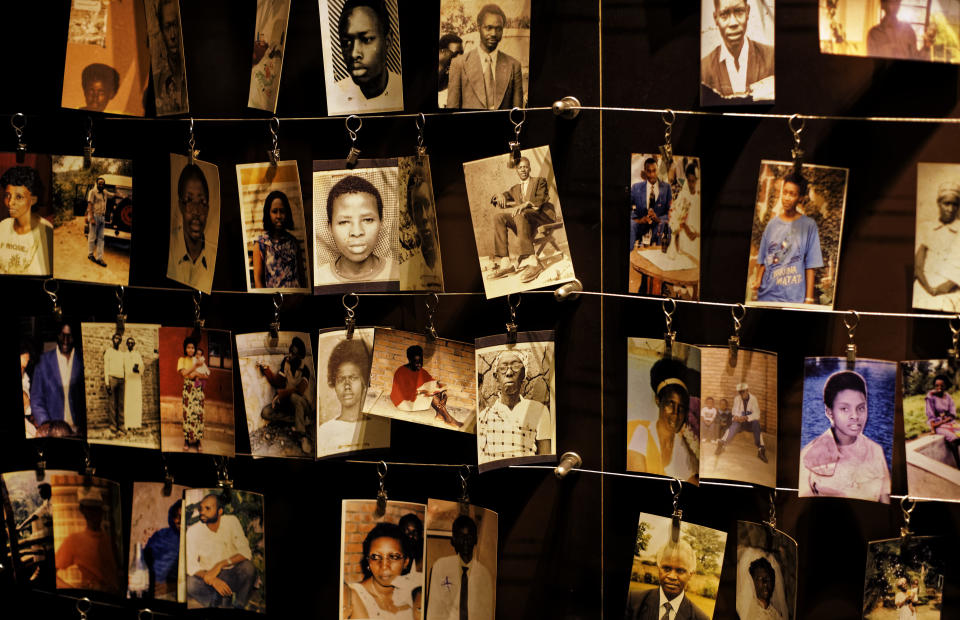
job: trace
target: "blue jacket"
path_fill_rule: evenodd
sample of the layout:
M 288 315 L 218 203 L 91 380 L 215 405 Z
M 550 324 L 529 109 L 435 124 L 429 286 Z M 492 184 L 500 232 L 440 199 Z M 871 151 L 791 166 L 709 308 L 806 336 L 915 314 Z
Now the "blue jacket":
M 37 426 L 52 420 L 64 420 L 64 392 L 57 357 L 57 349 L 52 349 L 41 356 L 33 375 L 30 398 L 31 410 Z M 73 353 L 75 357 L 72 367 L 69 388 L 69 403 L 75 426 L 82 430 L 85 425 L 85 399 L 82 356 L 80 349 L 75 347 Z
M 631 212 L 631 219 L 638 219 L 646 215 L 648 206 L 647 202 L 648 188 L 648 184 L 646 180 L 632 185 L 631 190 L 631 205 L 633 205 Z M 661 221 L 665 221 L 672 203 L 672 192 L 670 184 L 664 181 L 658 181 L 658 193 L 654 208 L 655 213 L 660 217 Z

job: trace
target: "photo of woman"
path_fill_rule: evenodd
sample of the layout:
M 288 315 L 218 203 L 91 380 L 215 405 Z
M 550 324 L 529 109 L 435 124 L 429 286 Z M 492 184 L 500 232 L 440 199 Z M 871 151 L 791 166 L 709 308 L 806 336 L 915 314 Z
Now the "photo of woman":
M 183 431 L 184 439 L 183 452 L 193 451 L 200 452 L 203 437 L 204 391 L 209 371 L 204 362 L 202 350 L 198 350 L 196 341 L 192 336 L 183 340 L 183 356 L 178 359 L 177 370 L 183 379 L 182 398 Z
M 303 266 L 301 259 L 299 242 L 287 231 L 293 227 L 293 218 L 289 200 L 282 191 L 273 191 L 267 196 L 263 209 L 263 227 L 265 232 L 257 239 L 253 257 L 253 269 L 255 288 L 302 288 L 305 282 Z

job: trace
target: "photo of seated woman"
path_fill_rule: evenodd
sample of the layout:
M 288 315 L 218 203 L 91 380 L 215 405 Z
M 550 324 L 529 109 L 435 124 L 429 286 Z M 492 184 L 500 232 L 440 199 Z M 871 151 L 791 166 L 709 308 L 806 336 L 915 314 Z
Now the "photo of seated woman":
M 314 220 L 314 292 L 318 294 L 399 290 L 399 267 L 395 258 L 398 251 L 398 219 L 397 214 L 398 164 L 396 159 L 380 160 L 361 160 L 354 170 L 342 170 L 343 160 L 315 161 L 313 175 L 315 215 Z

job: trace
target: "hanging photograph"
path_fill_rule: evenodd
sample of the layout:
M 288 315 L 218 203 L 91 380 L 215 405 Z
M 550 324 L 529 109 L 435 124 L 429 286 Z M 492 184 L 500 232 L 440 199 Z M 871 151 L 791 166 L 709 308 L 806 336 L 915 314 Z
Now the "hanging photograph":
M 700 414 L 701 354 L 697 347 L 677 342 L 672 343 L 671 356 L 665 357 L 664 340 L 640 338 L 627 338 L 627 470 L 668 476 L 697 484 L 700 464 Z
M 500 0 L 494 4 L 483 0 L 440 0 L 438 92 L 438 107 L 451 108 L 503 110 L 526 106 L 528 93 L 531 8 L 529 0 Z
M 355 292 L 394 291 L 399 289 L 398 242 L 398 163 L 396 159 L 360 160 L 353 170 L 344 170 L 344 160 L 313 161 L 314 244 L 313 251 L 314 294 L 323 294 Z
M 477 399 L 473 344 L 444 339 L 431 339 L 425 334 L 388 329 L 376 328 L 369 392 L 374 404 L 364 411 L 369 414 L 468 433 L 475 433 Z
M 83 355 L 81 349 L 81 331 L 79 325 L 70 321 L 58 322 L 49 314 L 37 317 L 20 317 L 20 365 L 23 409 L 26 438 L 45 437 L 82 438 L 86 436 L 86 406 Z
M 737 566 L 736 609 L 740 620 L 794 620 L 797 594 L 798 563 L 797 558 L 797 543 L 783 532 L 765 524 L 737 521 Z
M 121 596 L 125 590 L 122 552 L 122 532 L 120 484 L 100 478 L 85 479 L 82 473 L 47 474 L 46 478 L 50 481 L 52 490 L 51 509 L 55 517 L 54 528 L 54 539 L 57 589 L 93 590 Z
M 498 513 L 477 506 L 450 501 L 429 499 L 426 510 L 426 571 L 428 577 L 422 597 L 414 595 L 415 618 L 427 620 L 444 620 L 464 618 L 471 620 L 494 620 L 496 608 Z
M 308 232 L 305 223 L 297 163 L 294 159 L 274 165 L 270 163 L 237 164 L 237 173 L 244 251 L 244 261 L 248 292 L 269 293 L 310 292 L 307 241 Z
M 375 329 L 371 328 L 357 328 L 350 339 L 343 329 L 321 331 L 318 338 L 317 351 L 317 425 L 316 457 L 337 456 L 359 451 L 390 448 L 390 420 L 361 413 L 373 406 L 373 396 L 369 391 Z
M 707 620 L 713 617 L 722 566 L 727 533 L 680 520 L 678 533 L 674 531 L 673 520 L 669 517 L 640 513 L 628 591 L 625 618 L 629 620 L 646 620 L 650 618 L 660 618 L 668 614 L 671 619 Z
M 629 262 L 629 292 L 691 300 L 699 299 L 700 267 L 700 170 L 699 158 L 674 155 L 669 161 L 659 154 L 644 154 L 632 153 L 631 160 Z
M 52 156 L 53 181 L 52 208 L 54 253 L 53 274 L 56 279 L 83 281 L 125 286 L 129 281 L 130 262 L 133 226 L 133 160 L 98 158 L 90 158 L 88 166 L 82 156 Z
M 211 330 L 188 327 L 161 327 L 159 331 L 159 368 L 161 435 L 161 449 L 165 452 L 190 452 L 228 456 L 235 455 L 235 440 L 233 398 L 233 355 L 230 333 L 222 330 Z
M 248 107 L 275 113 L 276 109 L 286 40 L 291 0 L 257 0 L 256 28 L 252 56 L 252 64 L 248 102 Z
M 397 0 L 318 0 L 320 17 L 328 115 L 360 114 L 403 110 L 403 92 L 399 22 Z
M 820 53 L 867 57 L 916 60 L 930 62 L 960 64 L 960 4 L 955 0 L 936 0 L 930 1 L 904 0 L 821 0 L 819 12 Z
M 774 0 L 701 0 L 701 59 L 700 63 L 701 83 L 701 106 L 730 105 L 773 104 L 775 97 L 775 21 Z
M 960 223 L 957 219 L 960 208 L 960 164 L 918 163 L 917 168 L 917 191 L 913 302 L 913 307 L 955 313 L 960 311 Z M 960 1 L 958 4 L 958 15 L 960 15 Z
M 338 618 L 343 619 L 391 618 L 398 620 L 415 620 L 422 617 L 424 578 L 422 558 L 423 548 L 423 527 L 426 505 L 417 503 L 387 501 L 383 515 L 377 512 L 377 500 L 343 500 L 341 526 L 340 598 Z
M 316 431 L 316 400 L 317 389 L 310 335 L 306 333 L 280 331 L 274 341 L 267 332 L 236 334 L 237 353 L 251 453 L 254 457 L 277 456 L 312 458 L 314 454 L 314 442 Z
M 761 164 L 752 230 L 745 304 L 753 305 L 833 308 L 834 302 L 846 197 L 848 169 L 804 164 L 799 174 L 790 162 L 777 162 L 763 160 Z
M 138 1 L 124 2 L 112 2 L 105 0 L 72 0 L 68 27 L 61 102 L 63 108 L 137 116 L 144 116 L 144 98 L 148 83 L 150 59 L 147 50 L 145 33 L 144 4 Z
M 880 620 L 885 618 L 937 620 L 941 617 L 945 574 L 948 567 L 944 552 L 945 540 L 937 537 L 923 536 L 911 536 L 878 541 L 868 543 L 863 605 L 863 619 Z
M 700 346 L 701 378 L 700 423 L 700 478 L 735 480 L 774 488 L 776 483 L 778 411 L 777 404 L 777 354 L 740 348 L 733 362 L 727 346 Z
M 165 489 L 165 483 L 143 482 L 133 482 L 129 556 L 127 574 L 127 597 L 135 599 L 156 599 L 176 602 L 183 498 L 184 486 L 172 485 Z
M 556 436 L 555 347 L 553 331 L 518 332 L 513 343 L 506 334 L 476 338 L 477 410 L 479 414 L 476 428 L 479 471 L 519 464 L 555 461 L 557 452 Z
M 54 241 L 53 225 L 55 214 L 51 200 L 52 192 L 51 187 L 52 169 L 50 156 L 26 153 L 22 164 L 17 163 L 15 153 L 0 153 L 0 190 L 4 198 L 0 210 L 0 274 L 11 275 L 48 276 L 52 273 Z
M 799 471 L 799 497 L 842 497 L 889 503 L 891 488 L 891 470 L 897 367 L 895 362 L 859 358 L 853 366 L 849 365 L 845 357 L 805 357 L 804 368 L 801 444 Z
M 116 323 L 83 323 L 81 327 L 83 348 L 84 372 L 86 380 L 87 440 L 91 443 L 119 445 L 151 449 L 160 449 L 159 346 L 159 325 L 126 323 L 121 331 Z
M 188 157 L 170 153 L 170 236 L 167 269 L 167 277 L 208 294 L 211 292 L 217 255 L 220 217 L 220 191 L 218 171 L 216 165 L 198 160 L 191 163 Z
M 960 398 L 960 374 L 951 360 L 939 359 L 900 362 L 902 383 L 904 434 L 908 488 L 910 497 L 921 499 L 960 500 L 960 422 L 957 418 L 957 403 Z
M 189 107 L 183 45 L 179 0 L 144 0 L 147 42 L 149 48 L 157 116 L 163 116 L 189 112 Z
M 222 488 L 185 489 L 183 496 L 184 559 L 182 563 L 186 585 L 186 601 L 187 609 L 226 608 L 266 614 L 264 497 L 258 493 Z
M 419 290 L 441 292 L 444 288 L 436 210 L 429 156 L 419 157 L 402 157 L 398 159 L 399 191 L 398 199 L 399 221 L 399 245 L 398 254 L 400 290 Z
M 546 286 L 557 286 L 575 278 L 549 146 L 521 150 L 520 162 L 514 162 L 511 153 L 463 163 L 467 191 L 485 292 L 488 299 Z

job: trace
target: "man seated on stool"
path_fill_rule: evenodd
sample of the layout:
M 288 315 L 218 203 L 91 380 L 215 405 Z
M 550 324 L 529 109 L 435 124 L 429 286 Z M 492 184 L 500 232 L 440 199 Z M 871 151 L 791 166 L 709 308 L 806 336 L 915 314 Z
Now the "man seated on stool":
M 190 526 L 186 533 L 187 595 L 205 607 L 229 607 L 245 609 L 255 582 L 257 572 L 251 560 L 252 556 L 250 545 L 239 520 L 236 516 L 223 514 L 222 496 L 211 492 L 200 501 L 200 521 Z
M 758 400 L 755 395 L 750 394 L 748 384 L 741 382 L 736 387 L 739 397 L 734 399 L 732 414 L 733 422 L 718 444 L 715 455 L 719 456 L 724 449 L 725 445 L 731 441 L 740 431 L 752 431 L 758 452 L 757 457 L 764 463 L 768 462 L 765 452 L 765 447 L 760 424 L 760 408 Z

